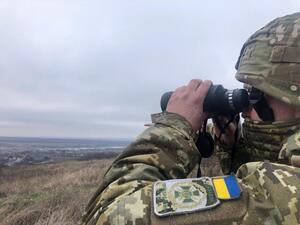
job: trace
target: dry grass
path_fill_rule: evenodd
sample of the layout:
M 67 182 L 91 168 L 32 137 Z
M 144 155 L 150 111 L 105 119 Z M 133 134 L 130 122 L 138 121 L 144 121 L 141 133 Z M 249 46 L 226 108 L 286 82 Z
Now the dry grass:
M 80 224 L 80 220 L 85 206 L 87 202 L 95 190 L 99 185 L 100 181 L 112 160 L 92 160 L 88 161 L 67 161 L 53 164 L 20 166 L 0 168 L 0 225 L 27 225 L 31 224 L 40 225 L 59 225 Z
M 28 165 L 0 168 L 0 225 L 73 225 L 80 224 L 81 217 L 87 202 L 98 186 L 104 174 L 113 160 L 104 159 L 102 160 L 76 161 L 66 161 L 57 163 L 40 165 Z M 207 176 L 220 175 L 220 169 L 216 157 L 202 160 L 202 175 Z

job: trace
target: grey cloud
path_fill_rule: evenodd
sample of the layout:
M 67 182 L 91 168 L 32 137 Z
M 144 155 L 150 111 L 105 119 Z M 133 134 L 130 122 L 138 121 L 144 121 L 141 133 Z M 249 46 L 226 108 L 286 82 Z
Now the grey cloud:
M 45 136 L 124 137 L 133 137 L 144 128 L 142 124 L 148 122 L 150 113 L 158 112 L 160 96 L 164 91 L 172 90 L 194 78 L 210 79 L 229 88 L 241 87 L 241 84 L 234 80 L 234 66 L 243 42 L 255 31 L 274 18 L 299 10 L 300 5 L 297 0 L 282 1 L 278 0 L 254 1 L 242 2 L 237 0 L 204 2 L 195 0 L 188 1 L 150 1 L 132 0 L 128 1 L 64 0 L 31 0 L 26 2 L 19 0 L 5 0 L 0 3 L 0 36 L 0 135 L 32 136 L 37 135 Z

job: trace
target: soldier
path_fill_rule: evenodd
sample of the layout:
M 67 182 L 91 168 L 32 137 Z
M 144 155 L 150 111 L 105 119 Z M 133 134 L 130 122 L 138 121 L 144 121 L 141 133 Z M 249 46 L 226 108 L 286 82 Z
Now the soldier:
M 236 167 L 243 163 L 237 171 L 238 186 L 234 176 L 212 178 L 185 179 L 196 165 L 201 156 L 195 145 L 196 134 L 207 115 L 202 108 L 204 99 L 212 81 L 191 80 L 188 85 L 178 88 L 173 94 L 168 104 L 166 112 L 151 116 L 154 124 L 148 128 L 116 159 L 107 172 L 100 186 L 88 204 L 83 223 L 89 225 L 95 224 L 138 225 L 195 224 L 300 224 L 300 169 L 290 164 L 297 165 L 300 151 L 300 12 L 274 20 L 251 36 L 242 49 L 238 60 L 236 79 L 248 85 L 249 91 L 257 94 L 259 103 L 243 113 L 246 118 L 243 124 L 242 137 L 237 146 L 234 161 Z M 226 133 L 218 144 L 217 150 L 224 170 L 228 170 L 228 161 L 233 140 L 232 135 L 236 127 L 233 123 L 230 130 Z M 233 189 L 227 185 L 228 189 L 218 188 L 221 183 L 232 184 Z M 214 130 L 218 134 L 218 127 Z

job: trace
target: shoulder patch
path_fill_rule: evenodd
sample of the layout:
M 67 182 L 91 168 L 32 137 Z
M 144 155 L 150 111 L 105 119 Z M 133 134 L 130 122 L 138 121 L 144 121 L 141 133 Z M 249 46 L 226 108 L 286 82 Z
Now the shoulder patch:
M 162 181 L 159 181 L 154 184 L 153 198 L 154 206 L 154 211 L 157 216 L 163 216 L 193 212 L 212 208 L 216 206 L 221 203 L 217 197 L 213 183 L 211 178 L 207 177 L 200 177 L 202 178 L 182 179 L 178 179 Z
M 242 191 L 236 179 L 235 175 L 227 175 L 229 176 L 224 176 L 216 177 L 212 178 L 215 189 L 217 196 L 218 199 L 222 200 L 226 200 L 235 199 L 239 197 L 240 197 Z

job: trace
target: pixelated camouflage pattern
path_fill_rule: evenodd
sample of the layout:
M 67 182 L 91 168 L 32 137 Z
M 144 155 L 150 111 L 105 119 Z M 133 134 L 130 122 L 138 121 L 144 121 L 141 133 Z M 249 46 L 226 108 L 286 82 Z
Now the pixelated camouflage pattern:
M 254 162 L 245 164 L 238 170 L 237 175 L 240 178 L 243 189 L 248 191 L 249 197 L 247 212 L 240 223 L 241 224 L 300 224 L 300 206 L 299 202 L 300 192 L 299 194 L 300 186 L 300 168 L 285 165 L 266 162 Z
M 220 203 L 216 196 L 211 178 L 207 177 L 201 177 L 203 178 L 191 179 L 175 179 L 163 181 L 156 182 L 154 185 L 154 196 L 155 200 L 153 208 L 156 215 L 163 216 L 177 214 L 190 213 L 196 211 L 208 209 L 216 206 Z
M 229 146 L 220 139 L 219 140 L 215 134 L 214 128 L 214 124 L 210 123 L 208 123 L 206 129 L 207 127 L 206 132 L 210 133 L 214 140 L 214 153 L 217 157 L 219 160 L 220 165 L 223 173 L 222 175 L 226 175 L 230 173 L 231 162 L 232 150 L 232 146 Z
M 300 131 L 298 131 L 298 132 L 290 136 L 283 145 L 279 153 L 279 158 L 280 162 L 284 163 L 288 163 L 291 164 L 291 159 L 293 155 L 300 155 Z
M 279 153 L 282 147 L 290 136 L 293 135 L 300 130 L 300 119 L 295 119 L 288 121 L 278 121 L 270 123 L 266 122 L 256 121 L 245 119 L 245 121 L 243 124 L 243 133 L 242 131 L 243 139 L 243 148 L 241 148 L 241 154 L 246 154 L 250 156 L 249 161 L 257 161 L 268 160 L 272 162 L 278 162 Z
M 167 196 L 167 188 L 165 183 L 163 182 L 158 182 L 160 183 L 156 184 L 156 191 L 155 195 L 156 197 L 156 202 L 157 212 L 162 213 L 166 213 L 173 212 L 177 209 L 175 209 L 170 201 L 168 201 Z
M 235 155 L 233 162 L 233 168 L 235 172 L 244 163 L 255 161 L 268 161 L 272 162 L 290 164 L 290 157 L 292 156 L 291 151 L 294 155 L 299 153 L 300 146 L 295 140 L 296 133 L 300 133 L 300 119 L 296 119 L 288 121 L 265 122 L 259 121 L 253 121 L 246 118 L 242 126 L 242 136 L 236 146 Z M 231 157 L 232 148 L 230 148 L 221 142 L 216 142 L 216 154 L 219 158 L 222 169 L 225 174 L 228 174 L 232 162 Z
M 300 190 L 300 169 L 285 165 L 262 162 L 245 164 L 239 169 L 237 173 L 243 193 L 239 199 L 232 201 L 224 201 L 216 208 L 186 215 L 169 216 L 165 218 L 154 215 L 152 202 L 153 186 L 154 181 L 186 178 L 195 166 L 200 156 L 194 142 L 194 135 L 190 125 L 185 119 L 175 114 L 163 113 L 155 117 L 154 125 L 145 130 L 114 162 L 107 172 L 100 186 L 88 204 L 83 220 L 85 225 L 149 225 L 184 224 L 188 225 L 213 224 L 252 224 L 300 224 Z
M 101 224 L 105 225 L 110 224 L 150 224 L 149 217 L 151 208 L 152 188 L 153 182 L 161 180 L 186 178 L 198 162 L 200 155 L 195 145 L 195 140 L 196 136 L 190 124 L 179 115 L 172 113 L 164 113 L 151 116 L 154 124 L 147 129 L 131 144 L 124 151 L 115 161 L 108 170 L 100 186 L 88 204 L 83 220 L 85 224 Z
M 271 96 L 272 96 L 288 104 L 300 107 L 300 13 L 296 13 L 294 14 L 275 19 L 252 35 L 243 46 L 239 59 L 236 66 L 237 71 L 236 76 L 237 80 L 246 83 L 259 89 Z
M 219 140 L 218 141 L 216 137 L 214 138 L 215 142 L 215 150 L 214 150 L 216 155 L 219 160 L 219 161 L 223 174 L 229 174 L 230 172 L 232 160 L 231 161 L 232 155 L 232 147 L 230 146 L 226 146 L 228 145 Z M 234 167 L 236 169 L 239 167 L 240 163 L 241 160 L 238 160 L 239 164 Z M 238 147 L 236 147 L 236 148 L 238 152 Z

